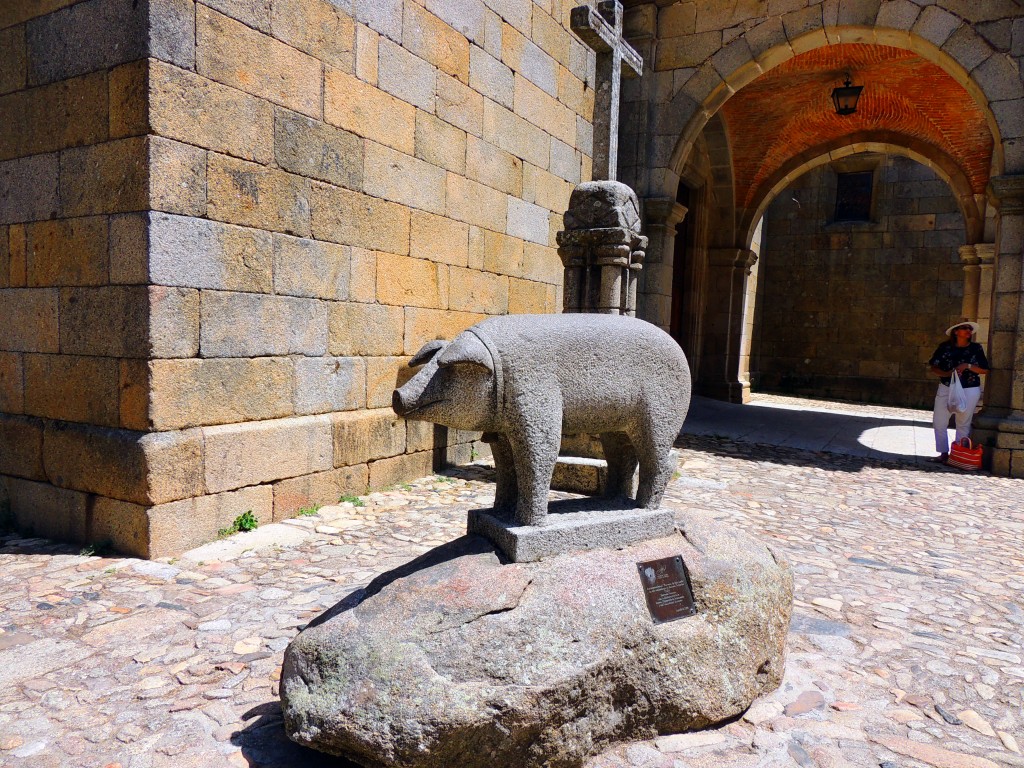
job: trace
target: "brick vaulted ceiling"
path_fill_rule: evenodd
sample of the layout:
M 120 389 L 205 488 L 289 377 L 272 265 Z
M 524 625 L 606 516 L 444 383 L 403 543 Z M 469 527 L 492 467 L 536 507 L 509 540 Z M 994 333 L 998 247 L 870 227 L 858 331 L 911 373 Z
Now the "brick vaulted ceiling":
M 994 141 L 982 110 L 963 87 L 938 66 L 910 51 L 881 45 L 841 44 L 815 49 L 792 58 L 747 85 L 725 103 L 721 110 L 729 137 L 733 161 L 736 203 L 748 209 L 759 204 L 766 185 L 793 157 L 817 148 L 837 149 L 848 136 L 851 143 L 872 136 L 884 136 L 886 142 L 917 150 L 926 145 L 958 166 L 975 194 L 982 194 L 988 181 Z M 836 116 L 830 97 L 832 88 L 840 84 L 848 70 L 855 85 L 864 85 L 855 115 Z

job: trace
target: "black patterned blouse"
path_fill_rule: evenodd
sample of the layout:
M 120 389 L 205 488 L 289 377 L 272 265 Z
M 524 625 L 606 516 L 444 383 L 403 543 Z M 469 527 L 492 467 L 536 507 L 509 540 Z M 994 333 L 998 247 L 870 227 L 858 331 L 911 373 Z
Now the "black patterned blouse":
M 928 364 L 945 371 L 950 371 L 963 363 L 987 370 L 989 366 L 986 356 L 981 344 L 974 342 L 969 343 L 966 347 L 959 347 L 947 340 L 938 346 Z M 960 376 L 963 388 L 980 387 L 981 382 L 980 376 L 976 373 L 965 370 Z M 948 386 L 951 380 L 951 376 L 939 378 L 942 383 Z

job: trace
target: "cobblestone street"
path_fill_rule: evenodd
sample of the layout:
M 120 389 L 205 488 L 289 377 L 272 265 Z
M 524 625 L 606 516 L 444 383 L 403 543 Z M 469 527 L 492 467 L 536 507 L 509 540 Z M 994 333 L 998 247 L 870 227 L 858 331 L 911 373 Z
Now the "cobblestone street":
M 903 462 L 744 443 L 720 436 L 684 436 L 681 469 L 665 500 L 683 520 L 689 510 L 703 510 L 777 546 L 794 566 L 796 598 L 784 685 L 756 702 L 741 719 L 713 730 L 623 746 L 593 759 L 590 768 L 704 768 L 769 766 L 993 768 L 1024 765 L 1024 482 Z M 248 766 L 306 768 L 347 764 L 292 745 L 284 735 L 277 690 L 282 651 L 301 626 L 377 575 L 463 533 L 467 509 L 488 505 L 493 493 L 490 468 L 477 465 L 362 498 L 360 507 L 348 503 L 207 545 L 178 560 L 152 562 L 84 554 L 69 546 L 14 536 L 0 537 L 0 765 L 123 768 Z

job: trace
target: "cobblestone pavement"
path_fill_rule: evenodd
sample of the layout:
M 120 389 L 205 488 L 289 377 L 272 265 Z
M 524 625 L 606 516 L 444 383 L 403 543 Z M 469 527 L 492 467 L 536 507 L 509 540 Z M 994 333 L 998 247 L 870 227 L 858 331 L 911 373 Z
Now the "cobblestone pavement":
M 626 745 L 595 758 L 588 768 L 705 768 L 770 766 L 987 768 L 1024 765 L 1024 511 L 1024 482 L 915 465 L 691 436 L 681 440 L 683 467 L 669 489 L 667 503 L 680 513 L 699 508 L 779 546 L 795 568 L 796 598 L 784 684 L 734 722 L 709 731 Z M 363 506 L 345 504 L 199 548 L 180 560 L 161 562 L 84 555 L 64 545 L 12 536 L 0 537 L 0 765 L 120 768 L 243 766 L 305 768 L 349 765 L 290 744 L 284 735 L 277 695 L 282 651 L 301 625 L 380 573 L 463 533 L 467 509 L 487 505 L 493 496 L 489 467 L 476 466 L 365 497 Z

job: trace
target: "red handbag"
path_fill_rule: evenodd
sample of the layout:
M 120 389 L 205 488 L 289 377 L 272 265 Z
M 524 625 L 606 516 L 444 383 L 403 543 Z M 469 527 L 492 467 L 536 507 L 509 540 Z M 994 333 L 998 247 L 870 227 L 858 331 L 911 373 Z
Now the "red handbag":
M 953 443 L 950 449 L 947 464 L 965 470 L 979 470 L 982 464 L 983 448 L 980 444 L 975 445 L 967 436 Z

